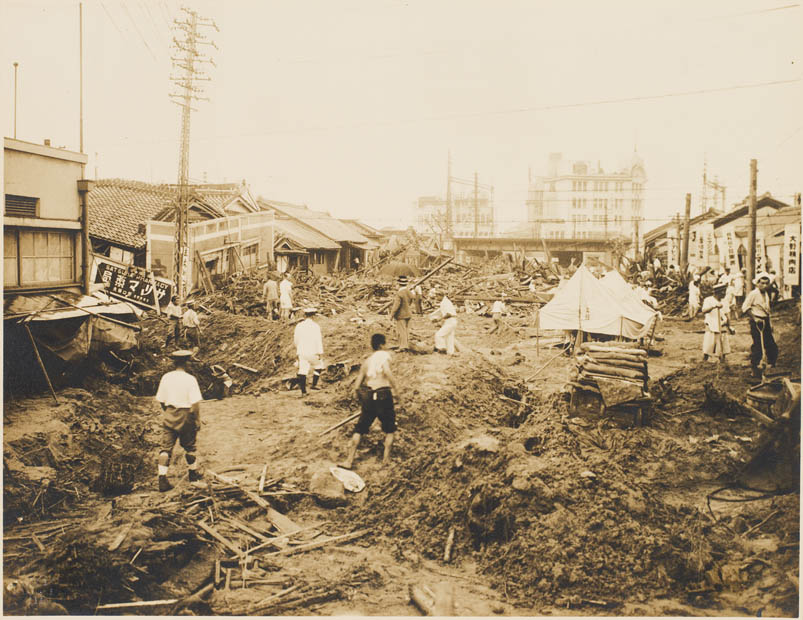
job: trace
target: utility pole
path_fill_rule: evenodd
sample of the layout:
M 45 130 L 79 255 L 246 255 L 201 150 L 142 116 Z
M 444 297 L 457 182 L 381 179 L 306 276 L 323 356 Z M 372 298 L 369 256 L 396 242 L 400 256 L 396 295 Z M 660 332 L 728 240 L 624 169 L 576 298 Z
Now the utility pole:
M 13 136 L 15 140 L 17 137 L 17 78 L 18 68 L 19 62 L 13 62 L 14 72 L 14 123 Z
M 478 236 L 479 211 L 478 208 L 478 174 L 475 170 L 474 179 L 474 234 L 475 240 Z
M 682 231 L 682 227 L 680 215 L 677 212 L 673 218 L 675 223 L 676 229 L 675 249 L 677 253 L 675 258 L 676 262 L 676 266 L 680 264 L 681 248 Z
M 84 103 L 83 66 L 83 3 L 79 1 L 79 152 L 84 154 Z M 82 179 L 85 175 L 84 174 L 85 165 L 82 163 Z
M 452 237 L 451 233 L 452 225 L 452 216 L 451 193 L 451 150 L 448 151 L 447 172 L 446 204 L 446 233 L 447 243 Z
M 707 194 L 708 190 L 707 171 L 707 160 L 704 156 L 703 178 L 701 200 L 701 213 L 705 213 L 707 210 Z
M 755 277 L 756 243 L 756 231 L 757 221 L 756 204 L 757 182 L 757 159 L 750 159 L 749 209 L 750 229 L 748 243 L 748 254 L 747 271 L 746 292 L 750 292 L 753 287 L 753 281 Z
M 200 27 L 212 27 L 219 30 L 213 21 L 199 17 L 198 12 L 182 6 L 185 16 L 182 21 L 174 20 L 176 26 L 183 34 L 183 40 L 173 39 L 173 47 L 178 51 L 183 53 L 183 57 L 172 57 L 175 67 L 183 70 L 183 75 L 177 77 L 171 76 L 171 81 L 175 82 L 181 92 L 169 94 L 182 109 L 181 122 L 181 138 L 179 162 L 179 194 L 176 209 L 176 232 L 174 274 L 176 285 L 176 294 L 182 302 L 187 292 L 186 271 L 190 262 L 188 230 L 188 210 L 190 194 L 189 181 L 190 113 L 193 109 L 190 103 L 194 100 L 209 100 L 197 95 L 202 91 L 197 85 L 197 81 L 207 81 L 211 79 L 196 68 L 205 62 L 214 65 L 213 59 L 199 54 L 198 47 L 202 45 L 210 45 L 216 49 L 216 45 L 198 32 Z
M 691 195 L 691 194 L 687 193 L 685 197 L 685 210 L 683 224 L 682 252 L 681 257 L 681 271 L 683 274 L 687 273 L 688 267 L 689 244 L 690 232 Z

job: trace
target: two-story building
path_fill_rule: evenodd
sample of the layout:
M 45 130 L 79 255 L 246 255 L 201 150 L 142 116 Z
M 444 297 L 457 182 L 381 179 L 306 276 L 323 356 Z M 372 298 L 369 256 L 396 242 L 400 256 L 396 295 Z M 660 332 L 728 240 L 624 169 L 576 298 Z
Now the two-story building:
M 82 238 L 82 191 L 83 168 L 87 161 L 87 155 L 50 146 L 4 138 L 4 295 L 66 290 L 81 292 L 84 272 Z

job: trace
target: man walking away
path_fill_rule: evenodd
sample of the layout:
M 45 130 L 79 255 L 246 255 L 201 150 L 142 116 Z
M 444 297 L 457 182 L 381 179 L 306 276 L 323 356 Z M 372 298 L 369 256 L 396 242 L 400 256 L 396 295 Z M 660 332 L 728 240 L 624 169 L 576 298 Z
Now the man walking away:
M 502 318 L 501 320 L 502 313 L 506 310 L 503 302 L 500 298 L 494 301 L 491 312 L 494 322 L 494 327 L 487 333 L 491 334 L 501 329 L 502 323 L 501 324 Z
M 694 319 L 698 313 L 700 309 L 701 294 L 700 291 L 700 276 L 696 273 L 692 278 L 688 285 L 688 292 L 689 314 L 687 321 Z
M 443 322 L 440 328 L 435 335 L 435 351 L 452 355 L 455 353 L 455 336 L 457 323 L 456 310 L 454 305 L 444 292 L 438 311 L 432 315 L 440 315 Z
M 768 291 L 770 284 L 770 275 L 766 272 L 761 272 L 752 282 L 757 286 L 748 293 L 742 306 L 742 312 L 748 315 L 753 343 L 751 349 L 751 366 L 754 377 L 761 377 L 759 366 L 763 360 L 763 354 L 765 353 L 769 366 L 774 368 L 778 355 L 778 348 L 774 338 L 772 327 L 770 321 L 770 299 Z
M 182 312 L 181 307 L 176 296 L 173 296 L 170 302 L 165 309 L 165 313 L 170 323 L 166 340 L 165 347 L 170 346 L 171 338 L 174 339 L 177 346 L 180 344 L 180 333 Z
M 705 330 L 702 348 L 704 361 L 711 357 L 717 357 L 721 363 L 725 364 L 725 355 L 730 353 L 730 335 L 733 331 L 729 323 L 728 307 L 724 301 L 727 285 L 724 283 L 714 286 L 713 295 L 706 297 L 703 302 L 702 311 L 704 318 Z
M 268 318 L 272 320 L 275 319 L 275 313 L 277 309 L 279 301 L 279 292 L 277 282 L 269 275 L 263 287 L 263 296 L 266 306 L 266 314 Z
M 187 308 L 182 316 L 182 321 L 185 331 L 185 335 L 188 342 L 193 342 L 200 349 L 201 345 L 201 341 L 200 337 L 201 333 L 200 321 L 197 313 L 194 308 L 195 302 L 192 300 L 186 303 Z
M 735 272 L 733 280 L 733 293 L 735 305 L 735 312 L 738 314 L 745 299 L 745 291 L 746 269 L 742 269 Z M 736 315 L 732 318 L 738 318 Z
M 395 413 L 392 394 L 398 394 L 398 389 L 389 364 L 390 354 L 383 350 L 386 340 L 384 334 L 376 333 L 371 336 L 371 346 L 374 352 L 363 362 L 354 385 L 354 390 L 361 404 L 361 413 L 353 433 L 347 460 L 338 465 L 347 469 L 351 469 L 361 437 L 368 433 L 374 420 L 378 417 L 385 435 L 383 459 L 383 465 L 389 465 L 391 450 L 396 430 Z
M 291 312 L 293 306 L 292 297 L 292 284 L 287 273 L 284 273 L 282 281 L 279 285 L 280 300 L 280 317 L 282 321 L 289 321 Z
M 409 350 L 409 323 L 412 316 L 411 309 L 411 295 L 407 285 L 407 276 L 399 276 L 398 279 L 399 288 L 394 299 L 390 314 L 392 318 L 396 321 L 396 325 L 398 334 L 398 351 L 404 351 Z
M 202 397 L 197 380 L 185 370 L 193 351 L 181 350 L 172 354 L 176 370 L 166 373 L 161 379 L 155 398 L 162 408 L 162 429 L 158 462 L 158 483 L 160 492 L 165 492 L 173 488 L 167 477 L 170 458 L 176 439 L 185 451 L 185 459 L 188 466 L 190 483 L 199 482 L 203 477 L 197 470 L 196 439 L 200 424 L 200 404 Z
M 313 369 L 312 389 L 316 389 L 323 367 L 323 354 L 322 335 L 320 327 L 313 319 L 318 309 L 309 307 L 304 310 L 306 318 L 295 327 L 294 334 L 294 342 L 296 347 L 298 360 L 297 382 L 300 388 L 302 399 L 307 393 L 306 389 L 308 372 Z

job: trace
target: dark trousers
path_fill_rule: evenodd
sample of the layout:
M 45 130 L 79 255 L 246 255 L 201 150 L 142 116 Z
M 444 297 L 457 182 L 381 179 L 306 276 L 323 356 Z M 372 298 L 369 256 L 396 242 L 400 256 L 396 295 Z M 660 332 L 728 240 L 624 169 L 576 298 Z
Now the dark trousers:
M 769 318 L 764 320 L 763 335 L 763 347 L 766 352 L 768 363 L 773 366 L 776 363 L 778 355 L 778 348 L 773 333 Z M 762 358 L 762 332 L 758 327 L 754 318 L 749 318 L 750 330 L 753 342 L 751 348 L 751 364 L 754 369 L 758 366 Z
M 168 330 L 166 341 L 166 346 L 170 344 L 172 338 L 174 339 L 177 345 L 180 343 L 180 320 L 177 318 L 171 318 L 170 320 L 171 324 Z

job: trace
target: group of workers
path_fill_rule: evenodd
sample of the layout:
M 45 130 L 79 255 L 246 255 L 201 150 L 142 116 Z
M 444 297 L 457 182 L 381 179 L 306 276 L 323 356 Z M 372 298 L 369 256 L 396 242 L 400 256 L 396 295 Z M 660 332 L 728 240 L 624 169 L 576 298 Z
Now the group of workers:
M 182 334 L 187 341 L 193 344 L 200 349 L 201 345 L 201 329 L 200 320 L 195 308 L 195 300 L 188 300 L 181 304 L 176 296 L 173 296 L 164 310 L 169 322 L 169 327 L 164 347 L 168 347 L 173 339 L 179 347 L 182 341 Z
M 269 319 L 286 321 L 290 319 L 293 310 L 292 285 L 289 274 L 284 273 L 279 283 L 273 276 L 268 276 L 263 287 L 263 299 L 266 305 L 266 313 Z

